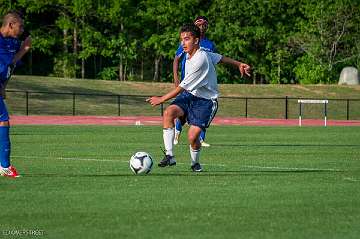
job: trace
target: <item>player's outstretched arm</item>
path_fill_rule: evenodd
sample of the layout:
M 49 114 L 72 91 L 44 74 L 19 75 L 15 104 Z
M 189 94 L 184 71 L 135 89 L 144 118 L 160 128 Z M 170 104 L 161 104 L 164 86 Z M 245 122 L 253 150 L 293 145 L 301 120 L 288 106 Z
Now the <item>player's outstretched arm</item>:
M 21 46 L 19 51 L 18 51 L 14 57 L 13 62 L 11 63 L 15 64 L 31 49 L 32 45 L 32 43 L 31 36 L 28 36 L 24 41 Z
M 147 99 L 145 100 L 148 102 L 153 106 L 159 105 L 164 102 L 170 99 L 175 97 L 184 90 L 184 89 L 179 86 L 177 86 L 177 87 L 166 94 L 160 97 L 158 96 L 154 96 Z
M 180 83 L 179 76 L 178 72 L 179 66 L 180 57 L 176 56 L 175 57 L 173 61 L 173 75 L 175 87 L 177 87 Z
M 233 65 L 237 67 L 239 67 L 238 68 L 240 72 L 242 77 L 243 77 L 245 73 L 245 75 L 250 76 L 250 71 L 251 67 L 250 66 L 246 64 L 233 59 L 228 57 L 223 56 L 220 61 L 221 62 L 227 64 Z

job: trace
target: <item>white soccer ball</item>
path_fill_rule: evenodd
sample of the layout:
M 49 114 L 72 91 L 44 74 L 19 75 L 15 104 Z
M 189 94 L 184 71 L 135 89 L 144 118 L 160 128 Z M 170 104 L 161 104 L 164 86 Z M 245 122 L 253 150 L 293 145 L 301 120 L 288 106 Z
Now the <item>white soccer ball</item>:
M 130 168 L 134 174 L 146 174 L 150 173 L 151 170 L 153 165 L 153 160 L 151 156 L 146 152 L 136 152 L 135 154 L 131 156 L 130 163 L 129 161 Z

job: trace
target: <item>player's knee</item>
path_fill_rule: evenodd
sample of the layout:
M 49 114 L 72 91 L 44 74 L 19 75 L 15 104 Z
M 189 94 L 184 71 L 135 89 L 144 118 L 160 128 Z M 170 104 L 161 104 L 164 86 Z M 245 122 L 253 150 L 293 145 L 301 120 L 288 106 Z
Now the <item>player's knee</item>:
M 163 117 L 167 119 L 172 119 L 173 121 L 176 117 L 176 111 L 175 111 L 171 108 L 167 108 L 164 112 L 164 113 Z
M 8 127 L 10 125 L 9 122 L 10 121 L 0 121 L 0 127 Z
M 196 134 L 193 132 L 189 132 L 188 135 L 188 140 L 191 145 L 195 145 L 197 142 L 198 140 L 199 142 L 198 138 L 198 134 Z

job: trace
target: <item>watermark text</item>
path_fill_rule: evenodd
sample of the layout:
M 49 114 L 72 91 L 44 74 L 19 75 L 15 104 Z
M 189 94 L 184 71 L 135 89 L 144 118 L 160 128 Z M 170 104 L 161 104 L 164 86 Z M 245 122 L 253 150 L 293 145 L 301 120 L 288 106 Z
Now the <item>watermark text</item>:
M 45 235 L 45 230 L 37 229 L 11 229 L 7 230 L 2 230 L 0 231 L 3 236 L 7 236 L 11 237 L 18 236 L 37 237 L 40 237 Z

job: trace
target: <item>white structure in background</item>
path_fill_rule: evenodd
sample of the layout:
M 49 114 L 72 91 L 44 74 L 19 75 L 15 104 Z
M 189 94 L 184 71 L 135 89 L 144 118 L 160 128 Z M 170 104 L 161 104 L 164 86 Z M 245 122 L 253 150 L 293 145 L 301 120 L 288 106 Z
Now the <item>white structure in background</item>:
M 345 85 L 359 85 L 359 74 L 358 70 L 354 67 L 345 67 L 341 72 L 338 84 L 340 85 L 344 84 Z

